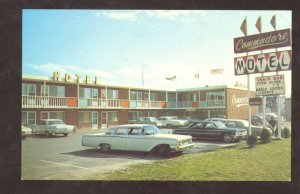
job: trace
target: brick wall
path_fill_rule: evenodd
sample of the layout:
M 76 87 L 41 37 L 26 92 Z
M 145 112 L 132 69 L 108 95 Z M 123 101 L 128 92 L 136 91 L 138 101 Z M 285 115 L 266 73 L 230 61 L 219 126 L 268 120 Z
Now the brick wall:
M 247 119 L 248 117 L 248 91 L 246 90 L 231 89 L 227 89 L 226 93 L 227 93 L 226 101 L 227 101 L 226 105 L 227 111 L 227 118 L 230 119 Z M 255 115 L 256 113 L 256 108 L 257 107 L 253 106 L 251 108 L 251 115 Z M 256 97 L 256 93 L 255 92 L 251 92 L 251 97 Z

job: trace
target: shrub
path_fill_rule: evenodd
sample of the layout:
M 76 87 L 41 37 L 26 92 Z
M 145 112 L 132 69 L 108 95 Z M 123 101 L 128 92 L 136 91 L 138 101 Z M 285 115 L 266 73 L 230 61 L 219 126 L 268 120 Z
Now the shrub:
M 271 133 L 268 129 L 264 128 L 263 127 L 262 132 L 260 137 L 260 141 L 263 143 L 267 143 L 271 142 L 272 138 L 271 140 Z
M 289 128 L 285 127 L 282 131 L 281 134 L 282 132 L 282 137 L 285 138 L 289 138 L 291 135 Z
M 249 137 L 248 135 L 247 142 L 248 146 L 251 147 L 255 146 L 257 143 L 258 139 L 256 133 L 252 133 Z

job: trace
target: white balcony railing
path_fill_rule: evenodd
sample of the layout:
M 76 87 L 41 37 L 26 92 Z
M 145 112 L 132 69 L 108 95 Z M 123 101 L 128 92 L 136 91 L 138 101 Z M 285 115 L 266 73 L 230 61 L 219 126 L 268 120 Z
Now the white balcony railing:
M 225 101 L 223 100 L 208 100 L 206 101 L 207 103 L 207 107 L 220 107 L 225 106 Z
M 76 101 L 76 98 L 64 97 L 53 97 L 35 96 L 22 96 L 22 108 L 65 108 L 75 106 L 77 106 L 77 102 L 73 102 Z
M 112 99 L 94 98 L 87 98 L 65 97 L 54 97 L 34 96 L 30 96 L 22 95 L 22 108 L 97 108 L 118 108 L 141 109 L 151 109 L 172 108 L 176 108 L 176 102 L 155 101 L 141 100 Z M 184 101 L 178 102 L 178 108 L 190 108 L 221 107 L 225 106 L 225 100 L 208 100 L 206 101 L 197 102 L 189 101 Z
M 181 108 L 187 108 L 192 107 L 192 101 L 180 101 L 182 102 L 178 102 L 178 107 Z

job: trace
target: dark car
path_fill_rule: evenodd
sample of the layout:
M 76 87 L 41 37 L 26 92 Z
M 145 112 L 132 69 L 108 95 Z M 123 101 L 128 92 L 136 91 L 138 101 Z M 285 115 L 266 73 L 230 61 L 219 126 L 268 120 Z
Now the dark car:
M 221 140 L 227 143 L 229 143 L 233 141 L 238 141 L 245 138 L 248 132 L 244 129 L 230 128 L 226 127 L 224 123 L 220 122 L 206 121 L 202 121 L 204 122 L 198 122 L 186 127 L 181 127 L 177 129 L 174 129 L 173 133 L 175 134 L 190 135 L 194 138 L 197 139 L 208 139 Z
M 244 129 L 248 131 L 249 129 L 249 122 L 247 120 L 233 119 L 228 119 L 226 123 L 225 124 L 227 127 L 234 128 Z M 259 136 L 260 136 L 262 132 L 263 126 L 258 125 L 258 126 L 251 125 L 251 133 L 256 133 L 258 137 Z M 272 135 L 272 131 L 270 127 L 266 126 L 265 127 Z
M 263 116 L 258 115 L 254 115 L 252 116 L 251 117 L 251 124 L 255 126 L 263 126 L 264 123 L 266 125 L 264 126 L 270 127 L 270 126 L 267 120 L 265 119 L 264 121 Z
M 203 120 L 197 119 L 195 119 L 188 116 L 182 116 L 184 117 L 179 117 L 179 119 L 183 120 L 187 120 L 188 121 L 188 125 L 194 124 L 194 123 L 202 121 Z
M 225 123 L 226 121 L 226 119 L 222 118 L 208 118 L 203 121 L 212 121 Z

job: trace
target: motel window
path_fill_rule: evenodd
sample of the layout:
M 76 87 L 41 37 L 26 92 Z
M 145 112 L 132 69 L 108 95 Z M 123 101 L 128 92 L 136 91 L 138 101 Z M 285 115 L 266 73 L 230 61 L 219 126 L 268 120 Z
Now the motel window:
M 155 111 L 150 111 L 149 113 L 148 111 L 148 116 L 151 117 L 157 117 L 157 112 Z
M 136 92 L 131 91 L 130 94 L 130 100 L 136 100 Z
M 41 112 L 41 119 L 59 119 L 64 121 L 65 115 L 63 111 L 52 111 L 50 112 Z
M 148 91 L 147 93 L 144 93 L 144 100 L 148 100 L 149 96 L 149 95 Z
M 221 92 L 207 92 L 206 97 L 207 100 L 224 100 L 224 91 L 219 91 Z
M 41 94 L 42 96 L 46 95 L 44 96 L 59 97 L 65 97 L 65 86 L 61 86 L 49 85 L 41 85 Z
M 142 112 L 140 111 L 136 111 L 134 112 L 128 112 L 128 121 L 134 121 L 138 120 L 139 117 L 142 117 Z
M 78 119 L 79 123 L 90 122 L 91 122 L 91 112 L 79 112 L 78 115 L 79 118 Z
M 131 91 L 130 94 L 130 100 L 142 100 L 142 92 L 137 92 Z
M 101 89 L 101 98 L 106 98 L 106 89 Z
M 153 92 L 151 92 L 150 95 L 150 100 L 152 101 L 156 101 L 157 99 L 157 93 Z
M 37 124 L 36 123 L 36 113 L 34 112 L 22 112 L 22 124 L 26 126 L 29 125 Z
M 28 95 L 35 96 L 36 94 L 36 84 L 32 84 L 22 83 L 22 95 Z
M 64 121 L 64 112 L 49 112 L 49 118 L 52 119 L 60 119 Z
M 174 93 L 168 93 L 168 101 L 171 102 L 176 102 L 176 94 Z
M 118 121 L 118 112 L 108 112 L 107 116 L 108 114 L 108 122 L 113 122 Z
M 98 89 L 92 88 L 79 88 L 79 97 L 82 98 L 98 98 Z
M 108 99 L 118 99 L 118 90 L 114 90 L 110 89 L 106 92 L 108 92 Z

